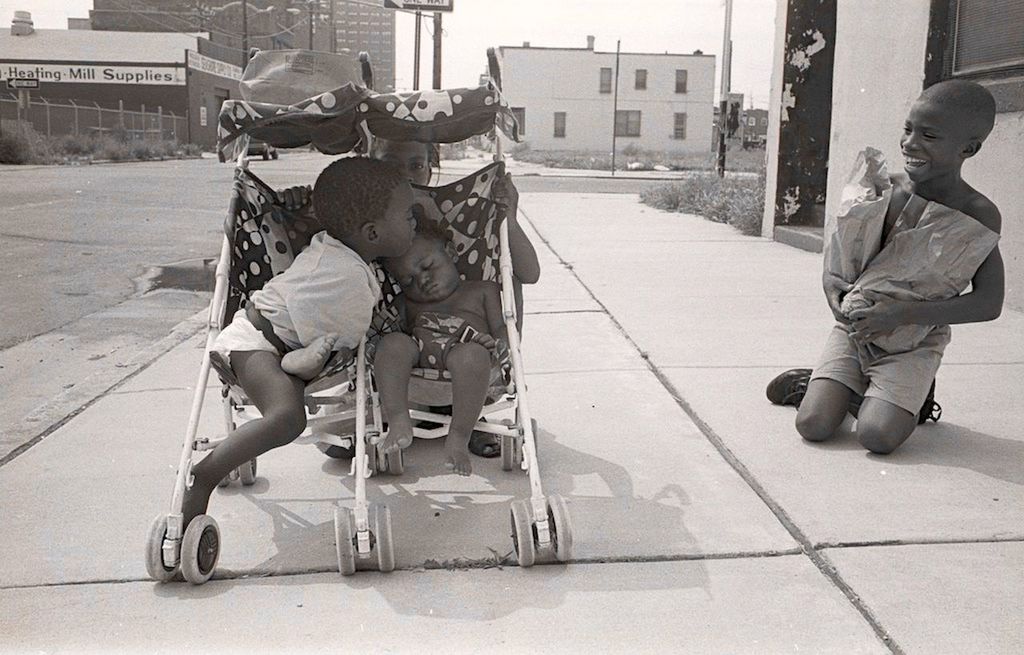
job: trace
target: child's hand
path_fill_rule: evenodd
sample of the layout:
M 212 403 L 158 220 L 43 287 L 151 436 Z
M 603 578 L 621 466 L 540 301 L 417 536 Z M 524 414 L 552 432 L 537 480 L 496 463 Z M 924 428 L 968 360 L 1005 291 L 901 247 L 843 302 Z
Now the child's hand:
M 868 289 L 863 289 L 864 298 L 872 303 L 870 306 L 853 310 L 849 313 L 849 319 L 855 331 L 850 335 L 859 342 L 866 343 L 872 341 L 879 336 L 907 323 L 903 313 L 905 303 Z
M 290 211 L 295 211 L 307 205 L 310 201 L 312 192 L 310 186 L 296 186 L 285 189 L 279 193 L 280 198 L 284 208 Z
M 829 307 L 836 319 L 841 323 L 846 324 L 850 324 L 849 318 L 844 315 L 841 310 L 841 305 L 842 297 L 853 288 L 853 284 L 846 282 L 836 275 L 826 272 L 823 277 L 823 287 Z
M 517 207 L 519 197 L 519 193 L 514 184 L 510 173 L 506 173 L 505 176 L 495 181 L 493 193 L 494 201 L 510 207 Z M 509 217 L 514 220 L 514 216 Z

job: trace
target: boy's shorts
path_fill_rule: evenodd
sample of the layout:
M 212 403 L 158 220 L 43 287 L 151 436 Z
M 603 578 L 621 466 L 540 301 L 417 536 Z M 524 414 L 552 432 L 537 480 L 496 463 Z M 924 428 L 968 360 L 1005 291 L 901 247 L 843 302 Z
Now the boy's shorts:
M 230 361 L 230 353 L 236 351 L 240 352 L 249 351 L 267 351 L 279 355 L 279 350 L 257 329 L 247 317 L 245 308 L 238 310 L 232 319 L 231 323 L 220 332 L 211 346 L 211 350 L 220 354 L 226 361 Z
M 818 365 L 812 372 L 811 379 L 829 379 L 839 382 L 863 397 L 875 397 L 896 405 L 916 416 L 925 400 L 941 361 L 945 346 L 949 343 L 951 332 L 948 325 L 938 326 L 913 350 L 892 354 L 883 352 L 880 356 L 873 356 L 862 346 L 853 341 L 844 327 L 837 323 L 827 338 L 824 350 Z

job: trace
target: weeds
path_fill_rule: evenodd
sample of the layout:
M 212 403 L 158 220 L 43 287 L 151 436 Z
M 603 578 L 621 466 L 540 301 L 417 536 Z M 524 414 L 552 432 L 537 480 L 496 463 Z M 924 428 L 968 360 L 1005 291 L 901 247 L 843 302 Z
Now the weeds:
M 729 177 L 719 178 L 715 173 L 703 173 L 675 182 L 650 186 L 641 191 L 641 201 L 650 206 L 665 210 L 697 214 L 715 222 L 728 223 L 747 235 L 760 235 L 765 195 L 765 177 L 763 172 L 756 176 Z
M 46 137 L 38 133 L 25 122 L 5 121 L 0 139 L 0 164 L 51 164 L 85 160 L 145 160 L 196 156 L 203 150 L 195 144 L 179 144 L 172 141 L 143 141 L 129 140 L 126 135 L 70 135 Z
M 616 154 L 615 166 L 617 170 L 637 170 L 641 171 L 660 170 L 669 171 L 692 170 L 711 170 L 715 168 L 716 155 L 709 150 L 705 152 L 683 153 L 662 152 L 645 150 L 636 144 L 629 143 Z M 611 152 L 536 151 L 530 148 L 528 143 L 524 142 L 510 148 L 510 155 L 517 161 L 541 164 L 550 168 L 570 168 L 592 170 L 611 170 Z M 727 171 L 756 172 L 763 170 L 765 163 L 765 150 L 736 150 L 727 153 Z

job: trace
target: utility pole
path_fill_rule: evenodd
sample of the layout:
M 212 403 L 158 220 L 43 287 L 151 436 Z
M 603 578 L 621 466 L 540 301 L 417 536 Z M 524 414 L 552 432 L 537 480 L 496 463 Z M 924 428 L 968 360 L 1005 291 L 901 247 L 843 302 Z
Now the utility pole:
M 422 11 L 415 11 L 415 27 L 414 50 L 414 55 L 413 90 L 419 90 L 420 68 L 421 34 Z
M 434 31 L 433 38 L 433 89 L 441 89 L 441 83 L 442 45 L 441 41 L 442 35 L 442 16 L 441 12 L 433 12 L 433 27 Z
M 718 154 L 716 168 L 719 177 L 724 177 L 726 154 L 726 125 L 728 109 L 728 100 L 727 96 L 730 90 L 731 62 L 731 28 L 733 0 L 726 0 L 726 6 L 722 58 L 722 68 L 720 92 L 720 105 L 718 127 L 719 133 Z
M 314 16 L 313 9 L 315 0 L 307 0 L 308 16 L 309 25 L 308 26 L 309 49 L 310 51 L 314 50 Z
M 615 174 L 617 123 L 617 100 L 619 76 L 620 46 L 621 41 L 617 39 L 615 67 L 614 92 L 613 101 L 613 125 L 612 144 L 611 173 L 613 177 Z
M 330 33 L 330 44 L 331 54 L 337 54 L 337 29 L 335 19 L 335 0 L 330 0 L 329 5 L 329 23 L 331 32 Z
M 248 62 L 249 56 L 248 35 L 247 12 L 247 0 L 242 0 L 242 67 L 245 68 Z

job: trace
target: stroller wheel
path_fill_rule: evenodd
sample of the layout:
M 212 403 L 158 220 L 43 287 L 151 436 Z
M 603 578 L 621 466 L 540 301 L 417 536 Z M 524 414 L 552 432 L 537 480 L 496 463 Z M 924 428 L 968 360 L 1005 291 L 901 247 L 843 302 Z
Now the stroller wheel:
M 339 571 L 344 576 L 352 575 L 356 572 L 355 557 L 355 540 L 354 519 L 350 509 L 339 507 L 335 509 L 334 517 L 336 544 L 336 549 Z
M 567 505 L 565 499 L 558 495 L 553 495 L 548 497 L 547 509 L 549 524 L 552 534 L 552 543 L 555 556 L 558 561 L 565 562 L 571 558 L 573 541 L 572 536 L 572 528 Z
M 511 503 L 511 520 L 513 544 L 518 558 L 519 567 L 529 567 L 534 564 L 536 555 L 535 532 L 529 506 L 525 500 L 516 500 Z
M 396 476 L 404 474 L 404 457 L 403 452 L 400 448 L 399 450 L 383 455 L 383 465 L 388 474 Z
M 219 559 L 220 541 L 219 527 L 216 522 L 211 516 L 203 514 L 195 517 L 188 525 L 183 536 L 181 551 L 181 571 L 185 579 L 189 582 L 196 585 L 205 583 L 212 575 Z
M 248 462 L 238 468 L 239 478 L 243 486 L 250 486 L 254 484 L 256 480 L 257 466 L 257 459 L 253 458 Z
M 384 572 L 390 572 L 394 570 L 395 566 L 394 549 L 392 537 L 391 517 L 389 508 L 385 505 L 372 505 L 371 510 L 371 517 L 374 528 L 376 557 L 379 571 Z
M 505 471 L 514 470 L 520 466 L 522 459 L 522 438 L 514 435 L 500 435 L 500 444 L 501 468 Z
M 150 527 L 146 545 L 146 568 L 150 577 L 157 582 L 169 582 L 178 571 L 178 566 L 168 567 L 163 562 L 163 542 L 166 534 L 167 524 L 167 517 L 164 513 L 155 518 Z

